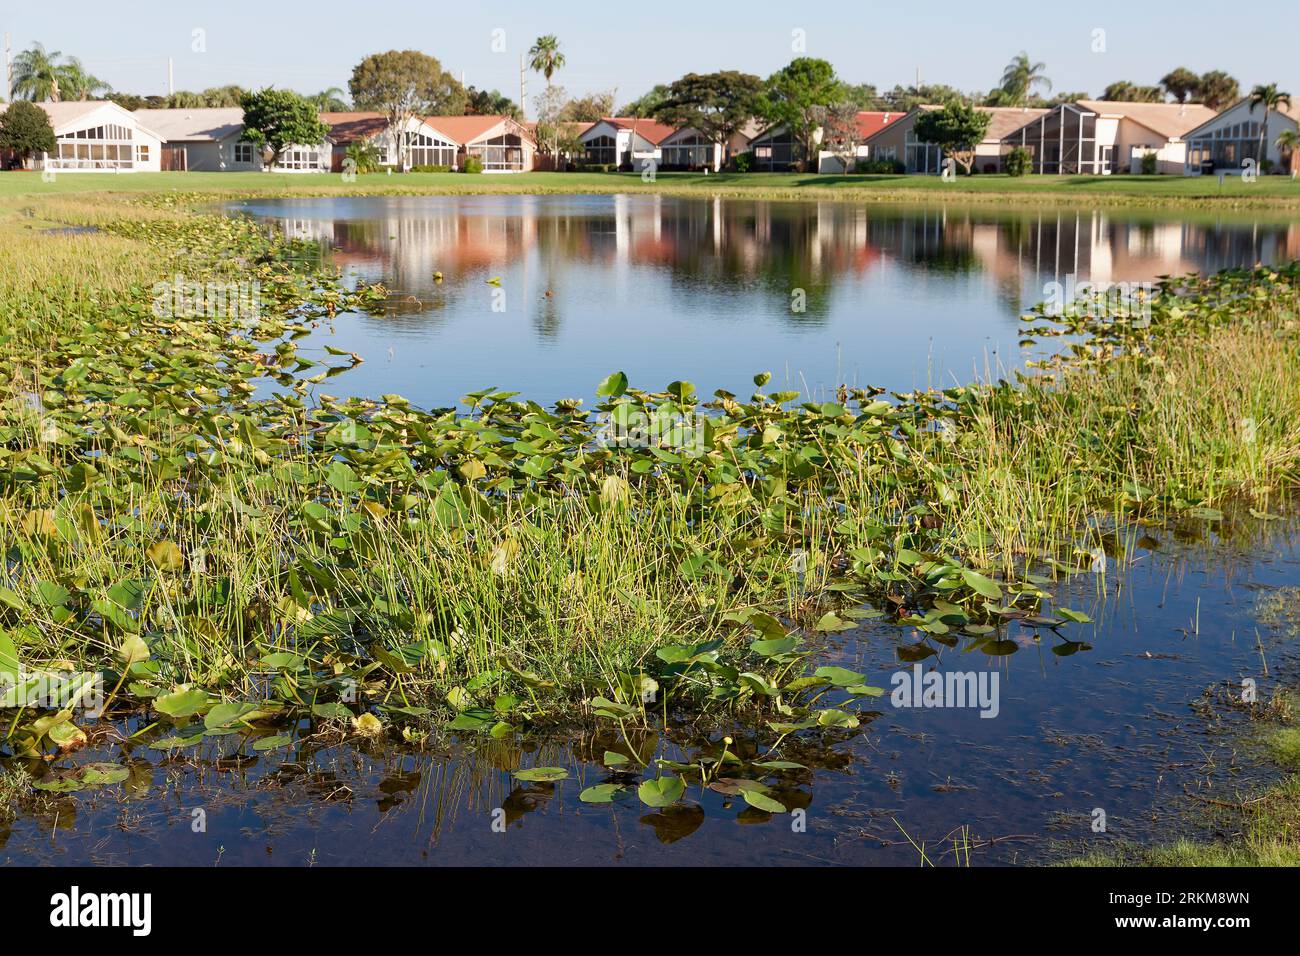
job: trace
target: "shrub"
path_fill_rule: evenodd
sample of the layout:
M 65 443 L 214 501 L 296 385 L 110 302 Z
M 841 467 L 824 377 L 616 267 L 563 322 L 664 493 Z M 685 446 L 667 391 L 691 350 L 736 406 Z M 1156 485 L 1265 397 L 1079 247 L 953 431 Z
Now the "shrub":
M 905 164 L 900 161 L 892 159 L 870 159 L 866 160 L 859 160 L 854 167 L 854 172 L 862 174 L 903 174 L 906 170 Z
M 415 165 L 411 167 L 411 172 L 430 173 L 445 173 L 454 171 L 450 165 L 429 165 Z
M 1149 151 L 1144 153 L 1140 161 L 1140 173 L 1143 175 L 1156 175 L 1158 170 L 1156 151 Z
M 365 141 L 357 141 L 348 145 L 346 149 L 346 160 L 351 161 L 353 170 L 358 173 L 363 174 L 376 172 L 380 167 L 380 153 L 378 147 L 373 143 Z
M 1006 155 L 1004 163 L 1006 172 L 1013 177 L 1021 177 L 1027 174 L 1032 168 L 1032 153 L 1026 148 L 1022 146 L 1016 146 Z
M 736 172 L 746 173 L 751 170 L 753 163 L 753 154 L 750 152 L 744 152 L 738 154 L 732 158 L 732 166 Z
M 483 172 L 483 163 L 480 157 L 470 155 L 465 157 L 463 165 L 462 172 L 470 174 L 477 174 Z

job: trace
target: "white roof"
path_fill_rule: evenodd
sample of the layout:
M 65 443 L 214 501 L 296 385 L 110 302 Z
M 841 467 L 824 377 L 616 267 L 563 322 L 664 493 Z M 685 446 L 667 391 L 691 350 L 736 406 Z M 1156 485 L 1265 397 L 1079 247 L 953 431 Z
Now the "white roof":
M 96 112 L 105 111 L 116 114 L 113 121 L 127 123 L 138 128 L 144 132 L 162 139 L 152 127 L 138 120 L 132 112 L 111 101 L 103 100 L 96 101 L 80 100 L 64 102 L 41 102 L 35 103 L 46 112 L 56 136 L 62 135 L 68 128 L 82 126 L 87 118 Z M 5 108 L 4 104 L 0 104 L 0 113 Z
M 244 114 L 240 107 L 225 108 L 157 109 L 140 109 L 133 112 L 137 119 L 167 142 L 189 141 L 194 142 L 222 140 L 244 129 Z

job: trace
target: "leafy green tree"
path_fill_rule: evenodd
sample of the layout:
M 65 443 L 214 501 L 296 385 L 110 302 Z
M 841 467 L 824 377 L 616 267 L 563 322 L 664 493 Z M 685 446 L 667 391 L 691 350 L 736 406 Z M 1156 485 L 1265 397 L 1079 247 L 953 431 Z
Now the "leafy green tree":
M 478 90 L 473 85 L 467 88 L 467 101 L 466 110 L 468 115 L 507 115 L 519 121 L 522 117 L 521 111 L 515 102 L 497 90 Z
M 952 87 L 939 84 L 905 87 L 897 85 L 888 92 L 882 95 L 885 109 L 906 112 L 919 105 L 941 104 L 954 101 L 975 102 L 977 98 L 971 97 Z
M 1262 166 L 1265 158 L 1270 111 L 1277 111 L 1284 107 L 1289 109 L 1292 103 L 1290 94 L 1282 91 L 1274 84 L 1256 85 L 1252 90 L 1249 100 L 1249 111 L 1253 114 L 1257 106 L 1263 109 L 1260 131 L 1258 159 Z
M 1297 154 L 1300 150 L 1300 130 L 1285 130 L 1275 139 L 1275 144 L 1287 158 L 1289 170 L 1292 178 L 1296 178 L 1298 170 L 1297 165 Z
M 1159 86 L 1143 86 L 1137 85 L 1125 80 L 1110 83 L 1103 92 L 1102 99 L 1107 101 L 1161 103 L 1164 99 L 1164 91 Z
M 991 115 L 965 103 L 951 102 L 941 109 L 923 112 L 918 116 L 914 125 L 914 131 L 918 140 L 938 146 L 945 155 L 960 165 L 968 176 L 974 164 L 976 148 L 984 138 L 991 120 Z
M 652 116 L 661 104 L 669 98 L 669 86 L 665 84 L 656 84 L 652 89 L 638 98 L 624 105 L 617 111 L 617 115 L 624 116 L 636 116 L 641 117 Z
M 321 122 L 316 108 L 296 92 L 267 88 L 260 91 L 246 93 L 242 100 L 245 126 L 244 139 L 270 149 L 272 153 L 270 165 L 274 167 L 285 149 L 294 145 L 310 146 L 320 144 L 326 137 L 330 129 Z
M 1186 103 L 1199 92 L 1201 80 L 1197 74 L 1184 67 L 1177 67 L 1161 78 L 1160 83 L 1166 93 L 1179 103 Z
M 840 99 L 841 86 L 830 63 L 818 58 L 800 57 L 769 77 L 755 104 L 755 112 L 772 127 L 784 126 L 800 148 L 802 167 L 807 169 L 815 154 L 815 137 L 823 118 L 825 110 Z
M 591 94 L 587 96 L 569 100 L 560 108 L 558 122 L 579 122 L 592 123 L 614 114 L 615 90 Z
M 1223 71 L 1210 71 L 1203 74 L 1200 78 L 1198 89 L 1200 100 L 1207 107 L 1219 111 L 1232 104 L 1240 98 L 1240 86 L 1235 78 Z
M 882 111 L 889 108 L 885 98 L 880 95 L 874 84 L 860 83 L 862 84 L 842 84 L 842 101 L 853 103 L 857 111 Z
M 384 112 L 394 133 L 400 166 L 405 167 L 410 145 L 410 121 L 417 116 L 434 115 L 463 115 L 468 104 L 468 96 L 461 84 L 433 57 L 418 51 L 408 50 L 373 54 L 365 58 L 354 68 L 349 83 L 349 90 L 356 110 Z
M 667 98 L 656 108 L 653 114 L 658 121 L 675 127 L 695 129 L 709 141 L 720 144 L 726 149 L 733 136 L 753 118 L 763 86 L 759 77 L 735 71 L 721 71 L 708 74 L 688 74 L 669 85 Z
M 0 117 L 0 148 L 13 151 L 22 163 L 36 153 L 53 153 L 56 148 L 55 136 L 46 111 L 31 102 L 20 100 L 10 105 Z
M 1000 83 L 1004 101 L 999 105 L 1012 106 L 1025 105 L 1034 86 L 1043 86 L 1050 91 L 1052 87 L 1051 81 L 1045 76 L 1046 64 L 1041 62 L 1033 62 L 1027 53 L 1023 51 L 1012 59 L 1004 70 Z

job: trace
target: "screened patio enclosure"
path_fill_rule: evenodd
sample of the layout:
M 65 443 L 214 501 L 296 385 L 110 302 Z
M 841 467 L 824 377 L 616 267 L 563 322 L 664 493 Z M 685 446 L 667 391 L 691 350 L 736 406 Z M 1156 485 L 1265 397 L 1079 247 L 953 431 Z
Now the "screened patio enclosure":
M 1099 144 L 1097 133 L 1098 116 L 1095 112 L 1087 111 L 1070 104 L 1065 104 L 1019 128 L 1002 141 L 1005 146 L 1023 147 L 1032 154 L 1031 172 L 1035 173 L 1058 174 L 1108 174 L 1112 172 L 1113 146 Z
M 482 162 L 485 171 L 524 171 L 524 157 L 523 140 L 519 135 L 512 133 L 504 133 L 493 138 L 468 145 L 466 151 L 468 155 L 478 157 Z
M 44 157 L 44 168 L 49 170 L 78 171 L 109 170 L 113 171 L 134 170 L 138 164 L 143 165 L 150 161 L 150 143 L 136 142 L 133 129 L 123 125 L 107 123 L 63 134 L 58 137 L 55 152 Z

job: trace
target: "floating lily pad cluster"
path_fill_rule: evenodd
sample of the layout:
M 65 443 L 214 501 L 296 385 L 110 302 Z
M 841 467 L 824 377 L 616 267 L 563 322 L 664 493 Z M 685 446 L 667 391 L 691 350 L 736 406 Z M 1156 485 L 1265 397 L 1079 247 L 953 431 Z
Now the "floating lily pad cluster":
M 455 406 L 422 410 L 399 395 L 341 399 L 328 393 L 329 380 L 365 358 L 331 346 L 307 349 L 303 338 L 385 301 L 382 287 L 345 288 L 311 245 L 274 235 L 245 219 L 198 215 L 177 201 L 106 225 L 106 233 L 138 240 L 159 263 L 159 280 L 258 281 L 257 314 L 159 315 L 154 288 L 119 294 L 0 288 L 0 531 L 7 552 L 0 583 L 0 652 L 35 668 L 57 660 L 103 673 L 116 701 L 135 702 L 178 724 L 171 743 L 304 715 L 338 720 L 365 736 L 430 719 L 500 735 L 588 700 L 617 720 L 645 688 L 621 685 L 628 674 L 659 683 L 683 707 L 759 708 L 778 734 L 852 725 L 851 701 L 872 691 L 864 675 L 843 675 L 806 661 L 807 638 L 873 623 L 890 626 L 901 661 L 917 660 L 946 645 L 1001 655 L 1016 650 L 1004 632 L 1010 622 L 1053 633 L 1088 616 L 1049 604 L 1048 586 L 1065 574 L 1089 572 L 1102 514 L 1111 524 L 1177 510 L 1212 520 L 1220 513 L 1188 474 L 1166 483 L 1132 454 L 1151 434 L 1143 408 L 1160 397 L 1140 388 L 1100 404 L 1084 384 L 1129 358 L 1153 369 L 1172 337 L 1207 334 L 1244 314 L 1292 351 L 1300 272 L 1294 267 L 1166 282 L 1142 325 L 1075 317 L 1051 329 L 1078 341 L 1035 377 L 902 394 L 844 387 L 831 401 L 764 389 L 770 377 L 757 374 L 754 394 L 700 393 L 690 381 L 643 391 L 618 371 L 598 385 L 594 403 L 570 399 L 548 407 L 494 387 L 463 396 Z M 66 742 L 53 725 L 22 724 L 26 750 Z M 1291 425 L 1262 418 L 1258 448 L 1284 446 Z M 1296 475 L 1293 455 L 1264 461 L 1272 479 Z M 808 700 L 833 689 L 844 699 L 827 708 Z

